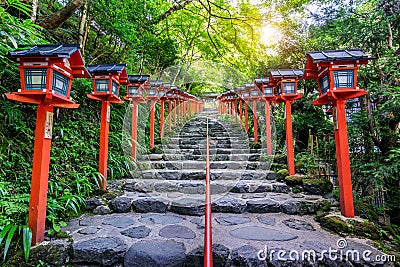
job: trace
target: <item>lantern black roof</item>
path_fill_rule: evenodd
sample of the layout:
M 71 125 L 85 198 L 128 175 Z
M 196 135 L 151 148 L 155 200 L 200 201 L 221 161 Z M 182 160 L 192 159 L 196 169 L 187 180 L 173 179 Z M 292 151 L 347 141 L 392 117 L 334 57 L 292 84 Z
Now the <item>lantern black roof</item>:
M 150 79 L 150 75 L 128 75 L 128 79 L 129 83 L 143 83 L 149 80 Z
M 101 65 L 89 65 L 88 68 L 89 72 L 92 73 L 119 73 L 123 72 L 126 67 L 126 64 L 103 64 Z
M 306 55 L 309 55 L 313 60 L 313 62 L 319 62 L 336 61 L 340 61 L 347 60 L 345 61 L 354 60 L 364 60 L 373 59 L 373 58 L 364 53 L 361 49 L 348 49 L 346 50 L 331 50 L 315 51 L 307 52 Z
M 299 69 L 277 69 L 275 70 L 269 70 L 269 71 L 272 76 L 272 78 L 295 78 L 302 77 L 304 72 Z
M 30 48 L 31 49 L 13 51 L 8 54 L 12 57 L 25 57 L 35 56 L 58 57 L 64 57 L 68 58 L 76 51 L 80 49 L 80 45 L 78 44 L 50 44 L 46 45 L 36 45 Z
M 268 85 L 269 83 L 269 79 L 268 77 L 266 78 L 257 78 L 256 77 L 255 82 L 258 86 L 259 84 L 262 85 Z

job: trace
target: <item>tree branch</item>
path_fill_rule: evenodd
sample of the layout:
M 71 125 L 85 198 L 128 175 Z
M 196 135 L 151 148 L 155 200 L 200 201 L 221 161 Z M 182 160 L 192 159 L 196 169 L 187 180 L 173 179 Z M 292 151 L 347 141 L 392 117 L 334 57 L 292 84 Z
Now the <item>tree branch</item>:
M 156 19 L 151 21 L 150 24 L 152 25 L 157 24 L 162 21 L 164 20 L 174 12 L 182 9 L 186 6 L 192 2 L 194 1 L 192 0 L 185 0 L 181 2 L 180 2 L 177 4 L 170 7 L 166 12 L 161 15 Z
M 39 19 L 37 24 L 47 29 L 54 29 L 58 27 L 75 13 L 77 9 L 78 9 L 84 4 L 85 0 L 71 0 L 67 5 L 58 11 L 43 18 Z

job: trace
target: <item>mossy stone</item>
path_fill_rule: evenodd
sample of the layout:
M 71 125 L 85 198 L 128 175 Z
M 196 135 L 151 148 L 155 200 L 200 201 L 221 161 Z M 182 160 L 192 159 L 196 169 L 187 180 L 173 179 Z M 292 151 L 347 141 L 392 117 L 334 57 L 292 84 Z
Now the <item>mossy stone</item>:
M 312 194 L 319 195 L 324 195 L 333 191 L 333 187 L 332 183 L 328 180 L 324 179 L 303 179 L 303 187 L 304 191 Z
M 336 233 L 350 233 L 352 232 L 351 229 L 347 223 L 340 218 L 335 216 L 327 216 L 325 217 L 318 217 L 321 227 L 322 227 Z
M 303 177 L 301 176 L 286 176 L 285 179 L 285 183 L 290 186 L 301 185 L 302 183 L 302 181 Z
M 286 169 L 281 169 L 283 170 L 279 170 L 276 174 L 276 178 L 278 181 L 283 182 L 285 179 L 285 177 L 290 175 L 288 170 Z
M 354 221 L 354 234 L 365 237 L 375 240 L 379 240 L 381 239 L 380 234 L 379 227 L 377 227 L 374 223 L 366 221 Z
M 283 154 L 276 154 L 274 157 L 274 162 L 278 163 L 279 164 L 285 164 L 286 166 L 287 162 L 287 156 Z
M 296 194 L 303 192 L 303 188 L 301 186 L 297 185 L 293 187 L 292 190 L 293 193 Z

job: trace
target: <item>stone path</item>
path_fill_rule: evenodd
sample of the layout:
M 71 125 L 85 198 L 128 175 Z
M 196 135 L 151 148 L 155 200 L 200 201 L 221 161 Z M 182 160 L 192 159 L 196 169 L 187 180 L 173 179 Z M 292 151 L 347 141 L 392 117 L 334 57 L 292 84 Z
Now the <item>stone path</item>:
M 125 266 L 202 266 L 202 249 L 204 234 L 204 216 L 177 215 L 172 213 L 152 213 L 140 214 L 131 212 L 122 214 L 96 215 L 92 216 L 84 215 L 77 219 L 71 221 L 63 230 L 70 232 L 74 241 L 71 247 L 71 261 L 75 266 L 91 264 L 97 266 L 112 266 L 124 263 Z M 307 265 L 301 258 L 302 253 L 312 250 L 316 252 L 317 262 L 322 262 L 327 266 L 354 266 L 344 261 L 331 261 L 328 254 L 320 256 L 323 250 L 338 250 L 337 242 L 342 237 L 322 230 L 310 215 L 300 216 L 280 213 L 268 214 L 239 214 L 213 213 L 213 243 L 215 248 L 214 266 L 318 266 L 313 264 Z M 347 245 L 344 250 L 355 249 L 362 253 L 370 249 L 374 255 L 381 253 L 371 247 L 371 242 L 366 240 L 347 238 Z M 284 250 L 282 258 L 289 259 L 289 254 L 292 250 L 300 253 L 300 259 L 296 261 L 289 261 L 278 260 L 278 250 Z M 273 255 L 272 260 L 263 260 L 264 254 L 259 252 L 266 249 Z M 357 266 L 375 266 L 371 263 L 360 261 Z M 332 253 L 332 257 L 340 257 L 340 252 Z M 297 258 L 296 254 L 292 251 L 292 257 Z
M 94 215 L 84 215 L 69 222 L 62 230 L 70 233 L 72 238 L 56 248 L 63 252 L 63 263 L 75 266 L 203 266 L 205 169 L 205 117 L 209 118 L 211 141 L 211 179 L 213 222 L 213 261 L 215 267 L 222 266 L 387 266 L 359 258 L 342 259 L 346 251 L 355 249 L 360 253 L 371 251 L 370 259 L 381 253 L 371 247 L 373 241 L 350 238 L 343 239 L 338 235 L 325 231 L 314 221 L 313 216 L 325 200 L 337 204 L 333 199 L 307 193 L 294 194 L 289 186 L 275 180 L 276 174 L 268 170 L 271 162 L 265 155 L 265 148 L 251 149 L 248 137 L 240 127 L 221 121 L 214 110 L 208 110 L 198 115 L 162 145 L 162 152 L 141 156 L 139 162 L 140 171 L 135 173 L 133 179 L 126 179 L 117 182 L 124 192 L 119 196 L 105 199 L 95 198 L 87 200 L 87 210 Z M 307 257 L 311 252 L 311 262 Z

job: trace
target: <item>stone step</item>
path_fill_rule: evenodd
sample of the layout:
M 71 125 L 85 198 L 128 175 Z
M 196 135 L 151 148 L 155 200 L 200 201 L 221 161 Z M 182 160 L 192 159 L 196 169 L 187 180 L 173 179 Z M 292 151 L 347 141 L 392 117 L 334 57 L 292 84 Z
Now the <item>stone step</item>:
M 194 160 L 172 161 L 156 160 L 158 161 L 142 161 L 138 164 L 140 169 L 152 168 L 157 169 L 168 169 L 172 170 L 193 169 L 205 169 L 206 165 L 205 161 Z M 211 161 L 210 164 L 211 169 L 219 169 L 242 170 L 246 169 L 257 170 L 266 170 L 271 165 L 268 163 L 257 162 L 251 161 Z
M 154 193 L 164 193 L 164 194 L 173 192 L 181 194 L 175 194 L 176 197 L 181 197 L 185 194 L 199 194 L 200 198 L 204 198 L 205 190 L 205 180 L 171 180 L 149 179 L 127 179 L 123 187 L 125 191 L 131 192 Z M 281 193 L 289 193 L 290 189 L 286 184 L 277 182 L 273 180 L 259 181 L 238 181 L 227 180 L 223 181 L 211 181 L 210 187 L 212 195 L 224 194 L 229 192 L 237 194 L 252 193 L 264 193 L 268 192 Z M 252 195 L 248 195 L 249 199 Z M 169 196 L 172 197 L 173 193 Z
M 261 180 L 265 179 L 270 180 L 274 180 L 276 176 L 276 173 L 271 171 L 265 170 L 235 170 L 215 169 L 211 171 L 211 180 Z M 156 170 L 143 170 L 141 173 L 141 178 L 146 179 L 154 179 L 177 180 L 205 180 L 205 170 L 170 170 L 164 169 Z
M 193 144 L 173 144 L 167 143 L 169 144 L 164 144 L 163 147 L 174 149 L 201 149 L 206 149 L 206 142 L 204 139 L 204 142 L 200 142 Z M 227 149 L 231 148 L 242 149 L 249 149 L 249 144 L 247 143 L 241 143 L 237 142 L 239 143 L 228 144 L 224 143 L 210 143 L 210 148 L 216 148 Z
M 203 154 L 199 150 L 196 155 L 194 152 L 190 153 L 184 154 L 186 153 L 170 154 L 158 154 L 142 155 L 137 159 L 141 161 L 144 160 L 162 160 L 166 161 L 189 160 L 198 160 L 205 161 L 206 159 L 205 153 Z M 211 161 L 260 161 L 260 154 L 220 154 L 216 155 L 211 153 Z
M 248 142 L 249 140 L 248 138 L 244 137 L 236 137 L 224 136 L 222 137 L 210 137 L 210 141 L 212 142 L 227 143 L 233 143 Z M 188 136 L 186 137 L 173 137 L 169 139 L 168 138 L 168 143 L 175 144 L 180 144 L 185 143 L 183 144 L 188 144 L 192 142 L 197 142 L 198 144 L 200 140 L 204 141 L 206 138 L 197 139 L 195 140 L 192 136 Z
M 220 155 L 241 154 L 245 154 L 246 152 L 249 154 L 259 154 L 264 150 L 258 149 L 250 149 L 248 146 L 246 149 L 238 148 L 234 147 L 228 148 L 210 148 L 209 153 L 210 151 L 210 155 Z M 176 147 L 174 148 L 163 148 L 164 154 L 181 154 L 179 153 L 188 154 L 193 154 L 194 150 L 192 149 L 188 149 Z M 206 148 L 201 148 L 203 149 L 199 149 L 202 155 L 206 153 Z

